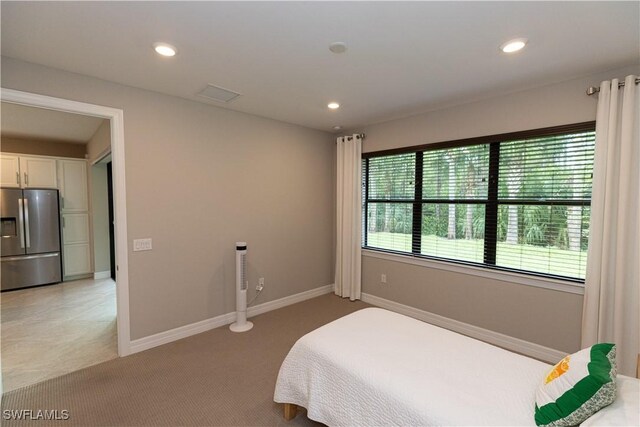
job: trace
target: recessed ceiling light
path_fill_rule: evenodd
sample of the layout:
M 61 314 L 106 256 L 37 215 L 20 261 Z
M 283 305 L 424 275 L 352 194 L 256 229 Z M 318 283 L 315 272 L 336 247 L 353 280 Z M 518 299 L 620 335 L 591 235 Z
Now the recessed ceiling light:
M 346 43 L 342 42 L 334 42 L 329 45 L 329 50 L 334 53 L 338 54 L 340 53 L 344 53 L 347 49 Z
M 338 131 L 342 129 L 342 127 L 340 126 L 333 126 L 333 130 Z
M 171 57 L 176 55 L 177 51 L 177 49 L 173 46 L 169 44 L 165 43 L 154 43 L 153 47 L 156 52 L 161 55 L 167 57 Z
M 505 53 L 513 53 L 519 51 L 524 48 L 528 41 L 527 39 L 523 38 L 519 38 L 517 39 L 509 40 L 509 41 L 505 43 L 500 46 L 501 51 Z
M 332 102 L 327 105 L 327 107 L 330 109 L 338 109 L 340 107 L 339 103 L 335 102 Z

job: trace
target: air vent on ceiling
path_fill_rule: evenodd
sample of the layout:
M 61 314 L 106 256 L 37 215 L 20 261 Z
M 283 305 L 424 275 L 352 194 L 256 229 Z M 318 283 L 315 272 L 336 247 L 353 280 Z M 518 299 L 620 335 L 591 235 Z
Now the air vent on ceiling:
M 240 96 L 240 94 L 226 89 L 209 84 L 207 87 L 197 94 L 198 96 L 212 100 L 218 102 L 222 102 L 226 103 L 230 102 Z

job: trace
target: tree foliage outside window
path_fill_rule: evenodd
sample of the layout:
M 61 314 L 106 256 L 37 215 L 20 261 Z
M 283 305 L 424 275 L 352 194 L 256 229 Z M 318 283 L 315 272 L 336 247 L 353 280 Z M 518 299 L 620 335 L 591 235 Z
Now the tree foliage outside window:
M 363 163 L 363 187 L 364 247 L 482 265 L 490 267 L 583 280 L 586 268 L 594 142 L 593 123 L 572 126 L 570 131 L 561 129 L 541 130 L 540 137 L 527 132 L 527 138 L 507 139 L 484 137 L 482 143 L 473 140 L 464 144 L 449 143 L 423 147 L 412 152 L 382 155 L 367 154 Z

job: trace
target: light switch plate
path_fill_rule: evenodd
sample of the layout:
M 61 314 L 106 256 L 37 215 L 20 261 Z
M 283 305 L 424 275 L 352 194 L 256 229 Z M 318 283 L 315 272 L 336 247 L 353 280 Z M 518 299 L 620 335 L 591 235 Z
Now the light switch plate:
M 152 250 L 152 239 L 150 238 L 147 238 L 143 239 L 134 239 L 133 244 L 133 251 L 141 251 Z

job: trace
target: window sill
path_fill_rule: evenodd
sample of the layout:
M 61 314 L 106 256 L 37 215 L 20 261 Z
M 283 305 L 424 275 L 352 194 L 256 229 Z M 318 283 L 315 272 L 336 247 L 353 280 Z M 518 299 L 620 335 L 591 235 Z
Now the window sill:
M 584 295 L 584 285 L 557 279 L 533 276 L 472 266 L 416 257 L 409 255 L 403 255 L 367 249 L 362 249 L 362 255 L 368 257 L 409 264 L 423 267 L 432 268 L 464 274 L 488 278 L 490 279 L 553 290 L 563 292 Z

